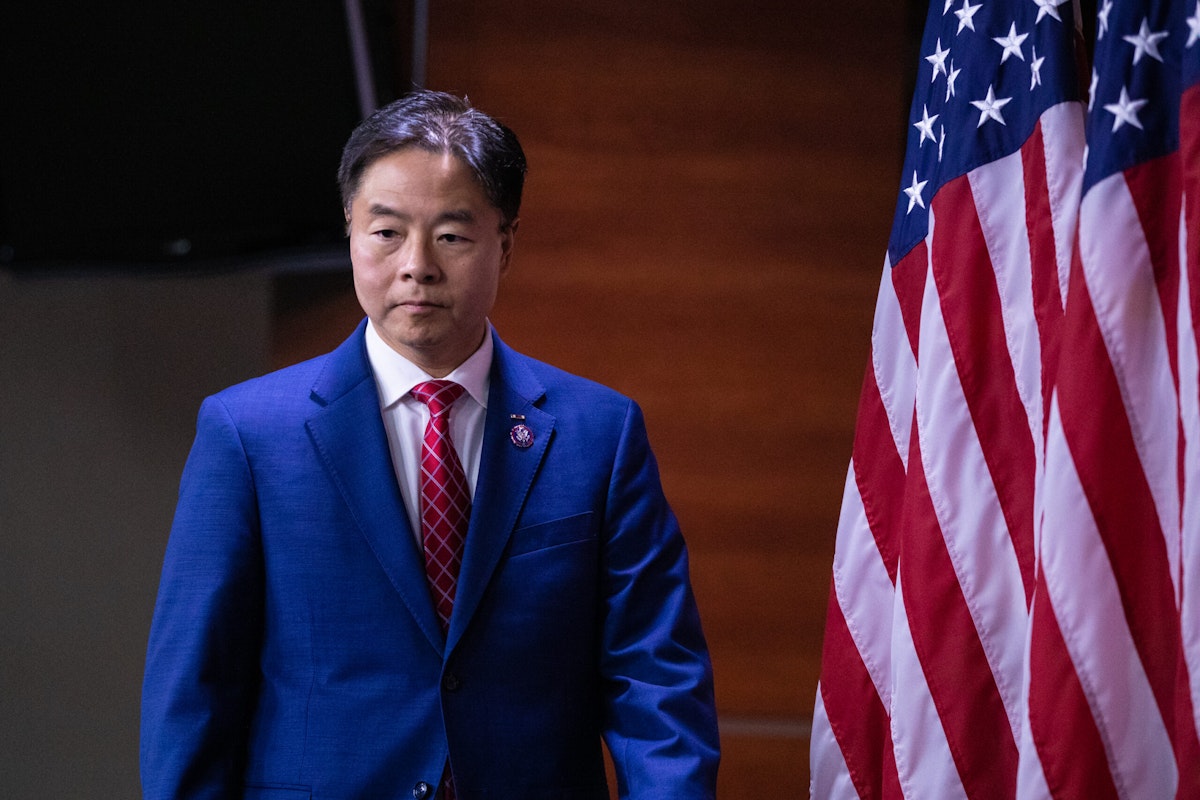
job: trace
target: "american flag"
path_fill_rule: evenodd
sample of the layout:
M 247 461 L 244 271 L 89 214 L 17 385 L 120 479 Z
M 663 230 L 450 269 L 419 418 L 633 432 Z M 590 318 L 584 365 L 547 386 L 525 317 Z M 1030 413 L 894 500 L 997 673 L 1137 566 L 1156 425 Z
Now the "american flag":
M 1087 154 L 1079 224 L 1062 333 L 1063 351 L 1048 428 L 1040 564 L 1031 621 L 1028 728 L 1021 745 L 1020 789 L 1027 797 L 1149 798 L 1200 797 L 1200 747 L 1196 711 L 1200 706 L 1200 436 L 1196 325 L 1198 217 L 1200 159 L 1194 150 L 1200 113 L 1195 87 L 1189 92 L 1190 114 L 1180 115 L 1185 58 L 1193 85 L 1200 58 L 1200 2 L 1189 17 L 1184 2 L 1105 2 L 1100 6 L 1087 126 Z M 1191 172 L 1188 196 L 1190 224 L 1183 219 L 1185 168 Z M 1190 155 L 1180 148 L 1181 135 L 1191 140 Z
M 839 528 L 811 748 L 813 797 L 1200 797 L 1196 709 L 1200 709 L 1200 430 L 1197 352 L 1200 168 L 1200 100 L 1179 88 L 1196 84 L 1200 2 L 1101 2 L 1096 27 L 1095 70 L 1085 68 L 1074 5 L 1044 0 L 933 0 L 926 23 L 902 182 L 880 290 Z

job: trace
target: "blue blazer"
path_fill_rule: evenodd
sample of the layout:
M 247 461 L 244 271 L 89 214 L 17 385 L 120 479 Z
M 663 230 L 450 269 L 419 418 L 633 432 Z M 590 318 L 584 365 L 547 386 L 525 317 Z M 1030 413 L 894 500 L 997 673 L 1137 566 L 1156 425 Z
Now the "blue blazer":
M 522 356 L 496 340 L 481 464 L 452 620 L 443 636 L 393 471 L 361 325 L 351 338 L 330 354 L 236 386 L 205 400 L 183 477 L 149 641 L 142 706 L 141 771 L 145 798 L 429 798 L 449 758 L 461 800 L 608 798 L 600 741 L 608 741 L 622 798 L 712 798 L 719 755 L 710 663 L 691 589 L 684 541 L 664 495 L 638 405 L 608 389 Z M 512 415 L 522 415 L 535 440 L 525 449 L 511 442 Z

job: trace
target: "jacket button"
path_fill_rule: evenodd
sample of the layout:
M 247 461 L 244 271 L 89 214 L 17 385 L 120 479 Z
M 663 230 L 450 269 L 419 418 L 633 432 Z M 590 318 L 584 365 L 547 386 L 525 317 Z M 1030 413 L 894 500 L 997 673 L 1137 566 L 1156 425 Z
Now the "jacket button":
M 444 689 L 450 692 L 456 692 L 461 686 L 461 682 L 457 675 L 451 672 L 447 672 L 443 678 L 442 684 Z
M 415 800 L 425 800 L 431 796 L 432 792 L 431 785 L 423 781 L 420 781 L 413 787 L 412 794 Z

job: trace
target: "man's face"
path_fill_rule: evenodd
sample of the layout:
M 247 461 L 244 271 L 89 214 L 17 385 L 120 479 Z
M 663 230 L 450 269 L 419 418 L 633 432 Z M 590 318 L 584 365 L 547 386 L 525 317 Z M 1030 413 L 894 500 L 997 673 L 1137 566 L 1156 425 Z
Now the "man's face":
M 407 148 L 379 158 L 364 173 L 349 212 L 350 248 L 356 297 L 385 343 L 435 377 L 443 377 L 469 357 L 481 343 L 487 328 L 486 319 L 496 298 L 500 277 L 508 270 L 516 224 L 502 228 L 502 214 L 490 203 L 464 163 L 452 155 Z

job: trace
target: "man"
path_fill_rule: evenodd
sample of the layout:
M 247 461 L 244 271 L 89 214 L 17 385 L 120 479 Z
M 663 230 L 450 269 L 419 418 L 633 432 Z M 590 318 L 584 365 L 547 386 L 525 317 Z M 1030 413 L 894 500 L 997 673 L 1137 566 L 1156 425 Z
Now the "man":
M 511 259 L 525 169 L 524 153 L 511 131 L 454 96 L 422 91 L 378 111 L 350 136 L 339 171 L 357 296 L 368 318 L 346 342 L 327 355 L 226 390 L 204 401 L 182 482 L 149 643 L 143 698 L 141 767 L 146 798 L 608 798 L 599 739 L 608 741 L 622 798 L 713 798 L 719 753 L 710 664 L 689 582 L 685 546 L 662 491 L 640 411 L 628 398 L 513 352 L 497 337 L 487 318 Z

